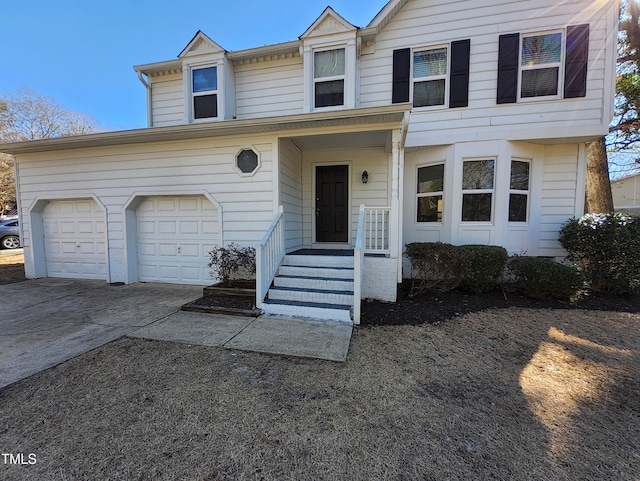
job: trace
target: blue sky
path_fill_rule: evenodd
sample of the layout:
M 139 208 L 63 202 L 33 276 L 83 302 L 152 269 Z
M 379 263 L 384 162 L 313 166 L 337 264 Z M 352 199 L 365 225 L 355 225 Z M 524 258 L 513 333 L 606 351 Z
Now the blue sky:
M 233 1 L 203 0 L 108 0 L 24 0 L 3 2 L 0 35 L 0 93 L 12 92 L 24 87 L 29 87 L 41 94 L 55 99 L 67 110 L 87 113 L 96 119 L 101 126 L 119 130 L 146 126 L 145 91 L 132 67 L 136 65 L 174 59 L 199 29 L 227 50 L 238 50 L 297 39 L 329 5 L 347 20 L 357 26 L 366 26 L 388 0 L 239 0 Z

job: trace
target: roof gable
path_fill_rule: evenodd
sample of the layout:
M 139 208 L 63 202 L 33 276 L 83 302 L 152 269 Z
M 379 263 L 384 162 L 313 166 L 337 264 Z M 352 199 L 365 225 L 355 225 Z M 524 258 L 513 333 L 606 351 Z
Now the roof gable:
M 381 10 L 368 25 L 367 28 L 375 28 L 378 32 L 387 25 L 400 10 L 409 0 L 390 0 Z
M 197 55 L 216 53 L 225 53 L 225 49 L 212 40 L 200 30 L 199 30 L 189 43 L 178 56 L 180 58 Z
M 303 39 L 341 33 L 354 32 L 358 30 L 358 28 L 347 21 L 341 16 L 334 11 L 331 7 L 327 7 L 314 23 L 299 37 Z

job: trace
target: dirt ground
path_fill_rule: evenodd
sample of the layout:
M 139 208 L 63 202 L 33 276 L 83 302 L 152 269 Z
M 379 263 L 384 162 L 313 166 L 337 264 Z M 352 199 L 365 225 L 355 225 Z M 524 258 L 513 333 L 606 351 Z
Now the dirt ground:
M 290 358 L 173 343 L 124 338 L 0 390 L 0 450 L 24 463 L 0 462 L 0 479 L 17 480 L 307 480 L 630 480 L 640 480 L 640 314 L 558 306 L 484 308 L 474 312 L 459 299 L 452 318 L 431 323 L 424 313 L 425 303 L 367 306 L 376 311 L 399 309 L 406 320 L 421 318 L 425 321 L 386 326 L 380 320 L 354 330 L 347 363 Z M 442 312 L 452 299 L 430 300 Z M 628 310 L 634 310 L 632 300 L 625 300 Z
M 23 254 L 7 254 L 5 250 L 0 257 L 0 285 L 15 282 L 19 282 L 25 280 L 24 267 L 24 258 Z

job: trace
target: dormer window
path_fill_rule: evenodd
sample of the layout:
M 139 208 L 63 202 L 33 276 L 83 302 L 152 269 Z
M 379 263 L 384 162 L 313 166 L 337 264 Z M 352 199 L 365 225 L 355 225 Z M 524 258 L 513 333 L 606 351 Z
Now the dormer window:
M 217 66 L 211 67 L 197 68 L 192 69 L 192 86 L 193 108 L 193 119 L 203 119 L 214 118 L 218 116 L 218 87 Z
M 314 104 L 315 108 L 338 106 L 343 106 L 345 93 L 345 48 L 319 51 L 314 51 Z

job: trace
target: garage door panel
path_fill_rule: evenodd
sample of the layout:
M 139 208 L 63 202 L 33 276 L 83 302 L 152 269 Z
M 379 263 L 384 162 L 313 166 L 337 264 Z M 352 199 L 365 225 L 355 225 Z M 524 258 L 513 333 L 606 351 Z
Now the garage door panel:
M 146 281 L 198 284 L 206 284 L 211 281 L 207 265 L 210 259 L 208 254 L 219 241 L 218 211 L 215 206 L 203 196 L 177 196 L 175 197 L 151 197 L 143 199 L 137 210 L 138 259 L 140 279 Z
M 94 200 L 72 200 L 50 201 L 44 209 L 42 214 L 45 254 L 47 265 L 47 276 L 52 277 L 62 277 L 96 279 L 107 279 L 106 240 L 105 236 L 106 228 L 103 212 Z

